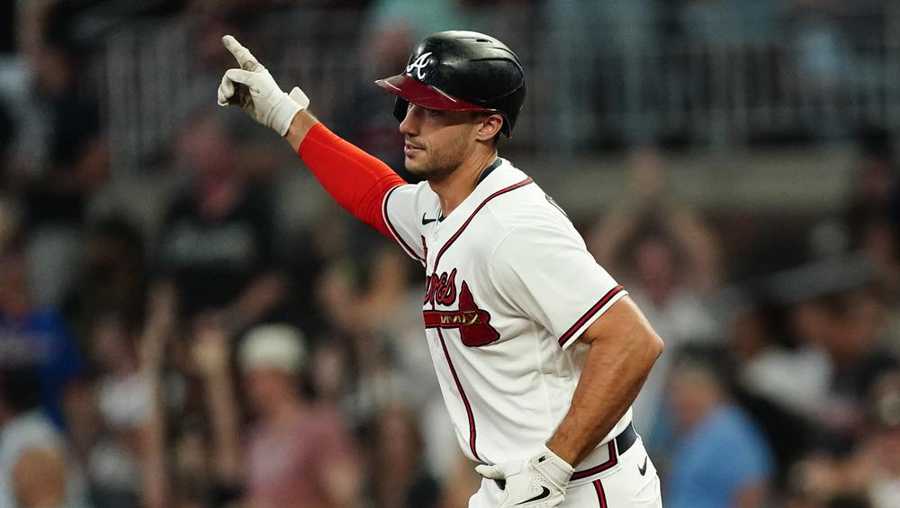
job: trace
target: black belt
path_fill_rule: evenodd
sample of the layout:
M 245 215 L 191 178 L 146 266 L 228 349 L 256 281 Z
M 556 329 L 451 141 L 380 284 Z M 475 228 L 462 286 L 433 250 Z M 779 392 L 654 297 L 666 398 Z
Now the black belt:
M 637 441 L 638 435 L 632 421 L 627 427 L 612 440 L 615 444 L 615 450 L 610 449 L 611 454 L 607 461 L 599 465 L 586 470 L 574 472 L 570 480 L 576 480 L 597 474 L 610 468 L 618 463 L 618 457 L 626 452 Z M 505 489 L 505 480 L 494 480 L 500 489 Z
M 624 453 L 636 442 L 638 435 L 632 421 L 620 434 L 614 438 L 619 456 Z
M 608 459 L 603 463 L 585 470 L 577 471 L 570 478 L 572 481 L 581 479 L 598 474 L 614 466 L 618 463 L 618 457 L 627 451 L 636 442 L 638 435 L 634 427 L 633 422 L 630 422 L 627 427 L 612 440 L 612 443 L 607 442 L 609 453 Z

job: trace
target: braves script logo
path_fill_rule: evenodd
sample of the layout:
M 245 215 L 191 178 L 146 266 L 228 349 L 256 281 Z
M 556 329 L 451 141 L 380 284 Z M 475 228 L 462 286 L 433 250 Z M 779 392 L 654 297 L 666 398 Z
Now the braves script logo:
M 458 295 L 458 310 L 423 310 L 425 328 L 458 329 L 463 344 L 469 347 L 478 347 L 487 345 L 499 339 L 499 332 L 490 325 L 491 316 L 488 311 L 478 308 L 467 283 L 463 280 Z M 449 274 L 445 272 L 440 275 L 432 274 L 427 280 L 425 298 L 425 302 L 432 305 L 451 306 L 457 299 L 457 291 L 455 279 L 458 271 L 454 268 Z
M 416 77 L 420 80 L 424 80 L 427 68 L 428 62 L 428 58 L 431 56 L 432 52 L 427 52 L 422 54 L 406 67 L 406 73 L 411 74 L 415 71 Z
M 455 301 L 457 296 L 455 279 L 458 270 L 454 268 L 450 273 L 444 272 L 439 276 L 434 272 L 426 281 L 426 290 L 424 302 L 429 303 L 434 307 L 437 303 L 443 306 L 451 306 Z

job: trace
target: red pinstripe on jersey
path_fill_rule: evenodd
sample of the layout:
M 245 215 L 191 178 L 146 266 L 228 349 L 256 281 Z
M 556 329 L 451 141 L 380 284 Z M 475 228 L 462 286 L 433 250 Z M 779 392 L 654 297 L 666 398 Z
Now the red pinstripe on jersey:
M 382 214 L 389 231 L 393 237 L 405 252 L 411 257 L 417 260 L 424 265 L 425 261 L 422 257 L 418 256 L 411 246 L 409 246 L 398 232 L 390 220 L 389 215 L 387 212 L 387 204 L 391 195 L 399 186 L 390 189 L 385 196 L 382 203 Z
M 491 200 L 503 194 L 525 186 L 533 182 L 532 178 L 529 177 L 524 180 L 499 190 L 491 194 L 480 203 L 460 227 L 441 248 L 438 252 L 435 262 L 434 271 L 436 271 L 443 253 L 454 243 L 481 209 Z
M 573 481 L 576 480 L 583 479 L 602 472 L 614 466 L 618 463 L 618 454 L 614 438 L 607 443 L 609 457 L 606 461 L 599 465 L 586 470 L 574 472 L 570 479 Z
M 476 429 L 473 411 L 460 381 L 455 368 L 453 364 L 441 330 L 437 329 L 442 348 L 449 368 L 463 403 L 466 410 L 469 423 L 469 443 L 470 449 L 474 457 L 480 461 L 482 460 L 478 454 L 476 447 Z
M 604 489 L 600 480 L 599 479 L 593 482 L 598 499 L 600 508 L 608 508 L 607 502 Z
M 558 342 L 560 346 L 563 346 L 572 336 L 579 329 L 592 317 L 598 312 L 616 295 L 625 289 L 620 285 L 618 285 L 611 289 L 574 324 L 564 333 L 560 337 Z
M 469 432 L 470 430 L 469 443 L 470 449 L 474 457 L 480 461 L 481 459 L 477 452 L 476 445 L 476 428 L 474 416 L 472 409 L 452 362 L 441 329 L 437 328 L 438 333 L 443 351 L 449 368 L 466 410 L 469 423 Z M 438 252 L 432 271 L 436 272 L 441 258 L 443 254 L 456 240 L 462 233 L 477 214 L 489 201 L 503 194 L 525 186 L 533 182 L 532 178 L 529 177 L 517 183 L 494 192 L 482 201 L 459 228 L 441 248 Z

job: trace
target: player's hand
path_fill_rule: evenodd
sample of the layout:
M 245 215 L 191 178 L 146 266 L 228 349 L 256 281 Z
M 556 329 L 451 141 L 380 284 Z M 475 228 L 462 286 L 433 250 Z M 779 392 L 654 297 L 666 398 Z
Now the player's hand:
M 484 477 L 493 480 L 505 481 L 505 496 L 499 508 L 521 507 L 526 508 L 549 508 L 559 506 L 564 500 L 566 490 L 574 468 L 550 450 L 545 448 L 542 452 L 526 461 L 516 461 L 492 466 L 482 465 L 476 467 L 476 471 Z
M 286 134 L 295 115 L 309 106 L 309 99 L 301 89 L 295 86 L 289 95 L 282 91 L 266 68 L 256 60 L 254 56 L 231 35 L 226 35 L 222 39 L 224 45 L 236 59 L 240 67 L 229 69 L 225 72 L 218 90 L 218 104 L 222 106 L 237 104 L 258 122 L 273 129 L 282 136 Z

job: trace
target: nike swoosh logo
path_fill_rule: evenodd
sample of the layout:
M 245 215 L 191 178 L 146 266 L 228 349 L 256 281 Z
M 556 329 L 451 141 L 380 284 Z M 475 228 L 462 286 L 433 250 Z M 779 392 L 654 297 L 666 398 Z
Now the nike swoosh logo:
M 437 220 L 436 218 L 430 219 L 426 219 L 426 215 L 427 214 L 423 213 L 422 220 L 421 222 L 423 226 L 427 225 L 433 222 L 436 222 Z
M 647 457 L 646 455 L 642 466 L 638 466 L 639 473 L 643 476 L 646 474 L 647 468 Z
M 546 486 L 542 486 L 542 492 L 538 495 L 530 499 L 517 503 L 515 505 L 521 505 L 543 499 L 550 495 L 550 490 Z

